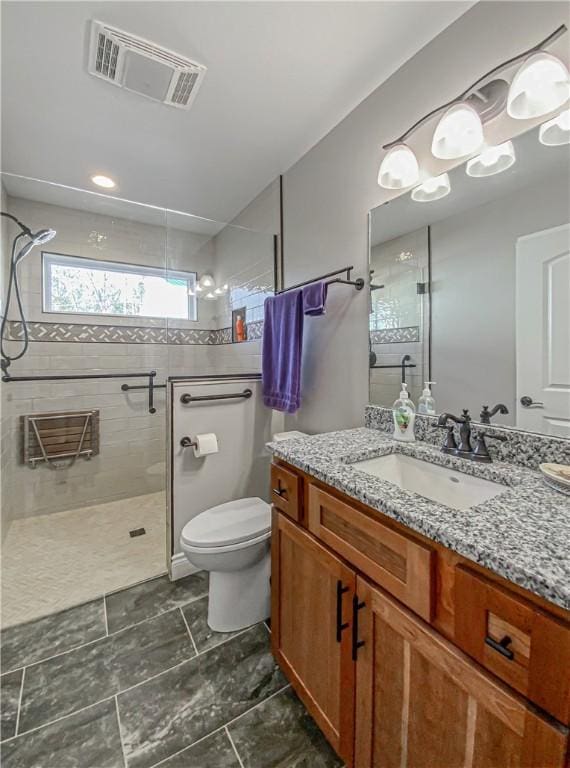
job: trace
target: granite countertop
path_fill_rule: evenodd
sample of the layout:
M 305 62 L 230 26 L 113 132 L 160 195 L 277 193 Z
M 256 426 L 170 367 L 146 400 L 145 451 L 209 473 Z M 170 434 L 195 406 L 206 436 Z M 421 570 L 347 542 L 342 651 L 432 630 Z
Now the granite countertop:
M 502 462 L 482 464 L 446 455 L 425 442 L 404 443 L 393 440 L 390 435 L 374 429 L 359 428 L 271 443 L 269 447 L 275 456 L 433 540 L 524 588 L 566 609 L 570 609 L 570 498 L 546 487 L 539 472 Z M 459 511 L 402 489 L 391 483 L 356 470 L 351 466 L 353 462 L 388 454 L 398 452 L 503 484 L 506 490 L 492 499 L 463 511 Z

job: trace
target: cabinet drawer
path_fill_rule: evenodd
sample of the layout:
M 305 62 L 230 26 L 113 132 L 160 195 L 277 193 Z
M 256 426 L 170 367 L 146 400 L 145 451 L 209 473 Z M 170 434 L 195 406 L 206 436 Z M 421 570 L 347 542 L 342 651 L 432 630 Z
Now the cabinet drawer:
M 458 645 L 481 664 L 515 689 L 563 723 L 568 724 L 570 717 L 570 624 L 548 614 L 523 598 L 463 566 L 457 566 L 455 578 L 455 639 Z
M 293 472 L 279 465 L 271 464 L 271 501 L 274 506 L 297 522 L 301 522 L 302 518 L 301 489 L 301 478 Z
M 394 530 L 311 484 L 309 490 L 309 530 L 347 560 L 427 621 L 431 621 L 433 606 L 433 587 L 434 551 L 427 546 Z

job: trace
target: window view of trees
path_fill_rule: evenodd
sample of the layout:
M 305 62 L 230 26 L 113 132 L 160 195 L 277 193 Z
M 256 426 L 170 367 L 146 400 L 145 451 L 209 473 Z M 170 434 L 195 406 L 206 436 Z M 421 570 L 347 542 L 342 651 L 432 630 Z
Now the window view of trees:
M 45 311 L 90 314 L 158 317 L 196 320 L 195 300 L 189 296 L 189 290 L 193 289 L 196 277 L 194 273 L 179 273 L 169 274 L 157 268 L 135 267 L 109 262 L 99 262 L 67 256 L 44 254 Z

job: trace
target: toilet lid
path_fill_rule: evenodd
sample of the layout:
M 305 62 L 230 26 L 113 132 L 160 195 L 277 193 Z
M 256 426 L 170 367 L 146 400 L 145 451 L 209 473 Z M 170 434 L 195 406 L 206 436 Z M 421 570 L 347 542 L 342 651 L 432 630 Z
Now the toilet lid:
M 256 538 L 270 531 L 271 525 L 271 506 L 258 497 L 251 497 L 227 502 L 211 508 L 199 514 L 185 525 L 181 534 L 182 540 L 190 546 L 199 547 L 214 547 L 235 544 Z

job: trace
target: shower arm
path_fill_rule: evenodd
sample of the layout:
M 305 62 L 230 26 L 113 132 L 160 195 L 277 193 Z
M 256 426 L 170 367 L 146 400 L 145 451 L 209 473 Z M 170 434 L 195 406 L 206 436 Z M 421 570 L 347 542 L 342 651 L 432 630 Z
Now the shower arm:
M 28 236 L 28 237 L 32 237 L 33 232 L 32 234 L 31 230 L 12 214 L 0 210 L 0 216 L 8 218 L 15 222 L 22 230 L 22 232 Z

